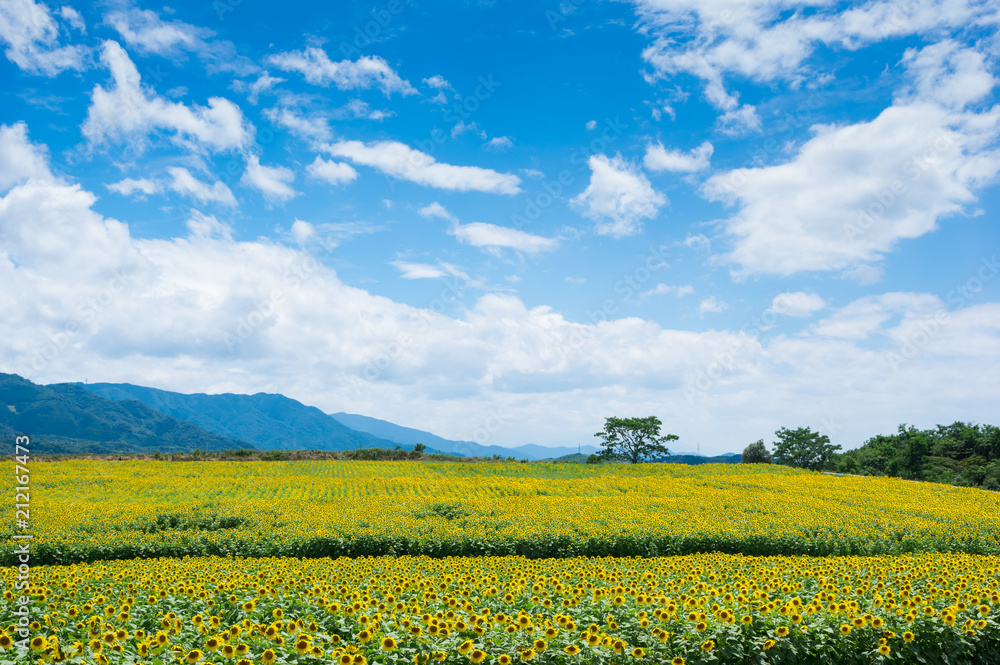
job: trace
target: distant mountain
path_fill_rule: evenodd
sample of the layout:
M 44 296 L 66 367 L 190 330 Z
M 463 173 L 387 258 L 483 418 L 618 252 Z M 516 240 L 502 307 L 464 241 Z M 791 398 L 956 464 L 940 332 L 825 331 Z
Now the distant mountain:
M 497 455 L 522 459 L 537 460 L 555 458 L 578 452 L 576 447 L 550 447 L 533 444 L 527 444 L 517 447 L 485 446 L 469 441 L 461 441 L 449 440 L 427 432 L 394 424 L 390 422 L 360 415 L 340 412 L 331 415 L 348 427 L 405 445 L 412 445 L 418 442 L 446 453 L 478 457 L 490 457 Z M 600 448 L 590 445 L 580 447 L 580 452 L 587 454 L 597 452 Z
M 248 442 L 224 437 L 206 431 L 191 423 L 161 413 L 137 401 L 115 402 L 83 389 L 74 384 L 38 385 L 17 375 L 0 373 L 0 432 L 6 440 L 11 431 L 31 436 L 31 454 L 186 452 L 197 449 L 212 450 L 253 448 Z
M 260 393 L 252 395 L 230 394 L 186 394 L 127 384 L 96 383 L 75 385 L 112 400 L 137 400 L 161 413 L 193 423 L 203 429 L 221 436 L 238 438 L 251 442 L 261 449 L 342 451 L 360 448 L 394 448 L 398 442 L 353 429 L 318 409 L 279 394 Z M 412 445 L 402 445 L 407 449 L 412 449 Z

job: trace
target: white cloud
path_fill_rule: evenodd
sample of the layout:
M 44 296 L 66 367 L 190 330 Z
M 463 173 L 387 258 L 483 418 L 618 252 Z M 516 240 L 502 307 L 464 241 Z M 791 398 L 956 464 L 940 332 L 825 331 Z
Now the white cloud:
M 711 296 L 702 300 L 699 305 L 699 314 L 723 312 L 728 309 L 728 304 L 720 300 L 715 296 Z
M 989 3 L 976 0 L 932 0 L 915 4 L 906 0 L 874 0 L 860 4 L 846 5 L 813 0 L 797 3 L 769 0 L 700 2 L 696 0 L 633 0 L 653 43 L 643 51 L 643 57 L 654 69 L 656 78 L 670 78 L 682 72 L 698 77 L 704 82 L 705 98 L 725 115 L 720 120 L 721 130 L 739 134 L 759 127 L 759 121 L 752 106 L 739 106 L 738 96 L 726 91 L 723 77 L 730 76 L 766 83 L 778 80 L 798 83 L 815 73 L 807 63 L 817 48 L 853 50 L 885 40 L 915 35 L 933 35 L 970 25 L 995 26 L 1000 17 Z
M 331 160 L 324 160 L 321 156 L 317 156 L 315 160 L 307 167 L 307 172 L 311 177 L 322 180 L 334 185 L 341 185 L 354 181 L 358 176 L 358 172 L 348 164 L 344 162 L 338 162 Z
M 462 134 L 469 132 L 473 132 L 477 134 L 482 138 L 486 138 L 486 134 L 485 131 L 479 130 L 476 123 L 474 122 L 467 124 L 463 121 L 460 120 L 457 124 L 453 126 L 450 132 L 452 138 L 456 138 Z
M 796 317 L 805 317 L 825 308 L 826 304 L 823 298 L 813 293 L 799 291 L 779 294 L 772 299 L 770 310 L 778 314 Z
M 295 109 L 285 106 L 264 109 L 264 115 L 278 126 L 288 129 L 292 134 L 313 144 L 320 143 L 331 140 L 332 134 L 328 120 L 319 113 L 313 113 L 307 117 L 299 114 Z
M 322 49 L 315 47 L 310 47 L 302 51 L 285 52 L 270 56 L 267 61 L 282 70 L 298 72 L 310 83 L 323 86 L 334 85 L 341 90 L 378 88 L 388 97 L 394 92 L 399 92 L 404 95 L 419 94 L 411 85 L 394 71 L 383 58 L 376 56 L 362 56 L 357 61 L 345 60 L 333 63 Z
M 204 148 L 219 151 L 245 148 L 250 144 L 254 129 L 244 117 L 239 107 L 228 100 L 218 97 L 209 98 L 207 107 L 188 107 L 180 103 L 170 102 L 152 92 L 143 89 L 137 68 L 119 44 L 113 41 L 105 41 L 100 60 L 110 71 L 115 85 L 109 89 L 97 84 L 93 90 L 87 118 L 82 127 L 83 134 L 94 144 L 108 140 L 127 141 L 141 149 L 147 134 L 157 130 L 173 131 L 175 140 L 194 149 Z
M 756 112 L 756 108 L 750 105 L 745 104 L 737 108 L 726 111 L 718 120 L 718 124 L 719 130 L 728 135 L 733 136 L 740 136 L 749 133 L 761 131 L 761 122 Z
M 597 121 L 595 120 L 591 120 L 586 123 L 586 127 L 588 130 L 592 130 L 596 129 L 597 125 Z
M 914 88 L 911 92 L 913 100 L 932 100 L 945 107 L 960 110 L 970 103 L 980 101 L 989 94 L 998 82 L 987 70 L 983 54 L 969 48 L 965 48 L 951 39 L 919 49 L 909 48 L 902 58 L 914 82 Z
M 822 326 L 799 335 L 752 335 L 733 330 L 677 330 L 630 315 L 593 324 L 573 322 L 548 306 L 529 307 L 516 296 L 491 293 L 442 312 L 437 298 L 415 308 L 349 285 L 303 249 L 268 240 L 237 241 L 231 228 L 209 215 L 194 212 L 182 237 L 147 239 L 132 236 L 128 225 L 93 211 L 96 197 L 77 184 L 57 178 L 43 169 L 0 197 L 0 312 L 0 367 L 42 383 L 80 380 L 126 382 L 189 393 L 282 393 L 328 412 L 361 413 L 469 441 L 490 408 L 503 410 L 510 420 L 489 442 L 513 446 L 527 441 L 567 444 L 584 439 L 600 428 L 605 413 L 656 413 L 684 441 L 701 441 L 704 452 L 738 451 L 733 442 L 768 437 L 794 412 L 804 426 L 829 427 L 832 440 L 850 449 L 876 433 L 890 433 L 902 422 L 932 428 L 939 417 L 989 423 L 1000 400 L 1000 303 L 971 301 L 948 311 L 946 322 L 934 327 L 935 317 L 947 304 L 930 294 L 884 294 L 830 311 Z M 46 150 L 0 130 L 1 151 L 12 145 L 29 149 L 25 164 L 46 160 Z M 886 360 L 926 328 L 935 333 L 896 369 Z M 410 342 L 386 364 L 382 360 L 403 333 Z M 117 274 L 124 276 L 126 287 L 111 294 L 109 282 Z M 430 267 L 459 279 L 460 270 L 442 263 Z M 432 290 L 457 299 L 449 279 Z M 89 300 L 105 302 L 100 311 L 86 308 Z M 308 243 L 309 228 L 297 225 Z
M 678 150 L 667 150 L 660 144 L 647 146 L 644 161 L 645 167 L 652 171 L 689 172 L 697 172 L 709 168 L 713 147 L 710 142 L 706 141 L 688 153 Z
M 437 202 L 432 202 L 432 203 L 418 210 L 418 214 L 428 219 L 437 217 L 443 219 L 454 222 L 459 220 L 443 206 Z
M 25 72 L 52 77 L 68 69 L 83 70 L 89 50 L 81 45 L 60 46 L 58 38 L 59 29 L 47 6 L 30 0 L 5 0 L 0 3 L 0 39 L 8 44 L 4 55 Z M 67 18 L 72 24 L 72 18 Z
M 73 28 L 86 35 L 86 25 L 80 13 L 72 7 L 68 6 L 62 6 L 59 11 L 60 17 L 64 19 Z
M 685 285 L 681 286 L 673 285 L 668 285 L 664 283 L 658 283 L 655 287 L 642 293 L 641 296 L 646 297 L 656 295 L 661 295 L 672 294 L 679 298 L 694 293 L 694 289 L 692 285 Z
M 343 141 L 326 146 L 326 150 L 334 156 L 346 158 L 356 163 L 375 168 L 388 175 L 422 185 L 457 191 L 478 191 L 512 195 L 520 192 L 520 179 L 516 176 L 474 166 L 458 166 L 437 162 L 431 155 L 415 150 L 400 142 L 388 141 L 365 143 L 358 141 Z
M 237 202 L 230 189 L 222 181 L 216 181 L 210 185 L 194 177 L 186 168 L 178 167 L 167 167 L 167 171 L 173 180 L 167 186 L 173 191 L 185 196 L 193 197 L 202 203 L 212 202 L 232 206 L 236 206 Z
M 213 36 L 214 32 L 205 28 L 201 28 L 179 21 L 163 21 L 155 11 L 133 8 L 126 11 L 114 11 L 105 16 L 105 21 L 117 31 L 128 45 L 142 52 L 166 56 L 176 53 L 181 50 L 196 50 L 204 39 Z
M 109 190 L 125 196 L 129 196 L 136 192 L 140 192 L 139 198 L 144 198 L 149 195 L 161 192 L 163 188 L 159 182 L 151 179 L 140 179 L 126 178 L 118 182 L 107 185 Z
M 213 30 L 192 25 L 178 20 L 164 21 L 155 11 L 133 8 L 125 10 L 115 10 L 105 15 L 105 23 L 113 27 L 128 46 L 143 55 L 155 54 L 164 57 L 176 58 L 185 52 L 194 52 L 210 72 L 219 71 L 235 72 L 239 75 L 249 75 L 259 71 L 259 67 L 247 58 L 240 55 L 232 42 L 212 39 L 216 34 Z
M 439 279 L 451 276 L 460 278 L 467 282 L 470 280 L 468 275 L 451 264 L 446 262 L 440 262 L 436 265 L 410 262 L 402 260 L 397 260 L 390 263 L 399 270 L 403 279 Z
M 234 81 L 232 85 L 233 89 L 242 92 L 246 92 L 249 100 L 252 104 L 256 105 L 260 94 L 272 89 L 278 84 L 287 80 L 279 77 L 273 77 L 266 71 L 259 74 L 257 79 L 250 84 L 245 81 L 239 80 Z
M 555 249 L 559 243 L 558 238 L 547 238 L 531 234 L 515 229 L 479 222 L 475 222 L 467 224 L 455 224 L 448 232 L 457 237 L 460 241 L 473 246 L 491 248 L 508 248 L 528 254 L 535 254 Z
M 359 99 L 352 99 L 342 107 L 334 112 L 334 117 L 347 118 L 363 118 L 376 121 L 381 121 L 394 115 L 394 112 L 380 109 L 372 109 L 369 104 Z
M 487 142 L 484 147 L 489 150 L 502 152 L 508 150 L 513 147 L 513 142 L 508 136 L 502 136 L 498 137 L 494 137 Z
M 739 210 L 722 224 L 735 243 L 727 259 L 740 265 L 739 275 L 770 273 L 787 275 L 803 271 L 844 271 L 846 276 L 871 277 L 873 270 L 857 268 L 878 261 L 902 240 L 916 238 L 934 230 L 940 219 L 963 212 L 976 198 L 975 191 L 1000 174 L 1000 154 L 994 145 L 1000 134 L 1000 106 L 975 113 L 903 96 L 872 120 L 849 125 L 812 127 L 813 135 L 787 163 L 715 174 L 702 189 L 708 199 L 739 205 Z M 929 67 L 934 85 L 947 90 L 953 83 L 929 62 L 965 62 L 955 50 L 934 48 L 931 54 L 912 53 L 904 60 L 915 68 L 917 81 L 924 80 Z M 968 99 L 978 99 L 987 84 L 974 67 L 962 65 L 951 69 L 957 79 L 979 81 Z
M 213 215 L 207 215 L 197 210 L 192 210 L 191 217 L 186 221 L 186 226 L 192 239 L 213 240 L 231 241 L 233 236 L 233 229 L 228 225 L 221 222 Z
M 294 180 L 295 174 L 290 168 L 278 166 L 274 167 L 260 165 L 259 157 L 251 155 L 247 160 L 246 170 L 241 178 L 242 183 L 258 191 L 269 201 L 285 201 L 294 197 L 298 194 L 289 184 Z
M 451 88 L 451 84 L 440 75 L 435 75 L 421 80 L 433 89 L 442 90 Z
M 589 157 L 588 164 L 592 172 L 590 182 L 585 190 L 571 202 L 587 216 L 598 222 L 596 230 L 598 234 L 619 237 L 633 235 L 641 231 L 642 220 L 655 217 L 660 207 L 667 203 L 666 197 L 653 189 L 645 175 L 636 167 L 628 163 L 619 155 L 610 159 L 602 154 Z
M 433 265 L 416 263 L 401 261 L 393 261 L 392 265 L 399 269 L 402 274 L 402 279 L 439 279 L 447 276 L 447 272 Z
M 901 315 L 905 318 L 920 318 L 945 310 L 945 305 L 938 297 L 928 294 L 905 292 L 892 292 L 879 295 L 862 297 L 833 312 L 830 316 L 810 326 L 811 333 L 818 336 L 847 340 L 864 340 L 877 333 L 885 333 L 884 324 Z
M 27 125 L 21 121 L 12 125 L 0 125 L 0 193 L 6 192 L 9 188 L 30 178 L 48 178 L 49 174 L 45 153 L 30 144 L 27 135 Z

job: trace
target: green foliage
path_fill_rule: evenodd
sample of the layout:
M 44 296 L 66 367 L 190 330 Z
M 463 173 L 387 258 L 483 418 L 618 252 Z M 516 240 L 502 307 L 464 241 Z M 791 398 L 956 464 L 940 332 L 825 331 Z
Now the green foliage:
M 419 442 L 414 445 L 413 452 L 418 454 L 422 454 L 426 451 L 427 447 L 425 444 Z
M 861 475 L 886 476 L 1000 490 L 1000 428 L 990 425 L 976 425 L 957 421 L 949 425 L 938 425 L 933 429 L 919 430 L 913 426 L 900 425 L 895 435 L 878 435 L 869 439 L 860 447 L 846 453 L 838 466 L 838 470 L 849 468 Z
M 660 436 L 661 421 L 655 415 L 643 418 L 624 418 L 608 417 L 603 431 L 594 435 L 603 439 L 601 455 L 604 459 L 624 461 L 634 464 L 658 457 L 665 457 L 671 454 L 664 444 L 672 440 L 677 440 L 678 436 L 671 434 Z
M 833 461 L 835 452 L 842 446 L 831 444 L 828 436 L 813 432 L 809 427 L 802 427 L 792 430 L 783 427 L 774 433 L 779 439 L 774 444 L 773 458 L 777 463 L 816 471 L 830 468 Z
M 741 457 L 741 461 L 746 464 L 757 463 L 769 464 L 773 462 L 772 456 L 765 446 L 763 439 L 761 439 L 756 442 L 747 446 L 743 451 Z

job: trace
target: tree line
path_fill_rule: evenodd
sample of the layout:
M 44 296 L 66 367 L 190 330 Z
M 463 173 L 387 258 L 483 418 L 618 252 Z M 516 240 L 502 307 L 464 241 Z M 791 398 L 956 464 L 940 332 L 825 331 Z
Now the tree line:
M 871 476 L 884 476 L 983 488 L 1000 492 L 1000 427 L 956 421 L 950 425 L 938 425 L 933 429 L 920 430 L 911 425 L 901 424 L 896 434 L 872 436 L 858 448 L 844 452 L 825 435 L 806 427 L 791 429 L 783 427 L 775 432 L 776 440 L 769 451 L 762 438 L 746 447 L 741 456 L 742 463 L 774 463 L 812 470 Z M 670 453 L 665 444 L 678 439 L 674 434 L 660 435 L 661 421 L 654 416 L 642 418 L 606 418 L 604 430 L 594 435 L 602 440 L 602 451 L 587 458 L 589 463 L 612 461 L 635 463 L 649 461 L 668 461 Z
M 950 425 L 938 425 L 934 428 L 921 430 L 911 425 L 901 424 L 895 434 L 870 437 L 861 447 L 840 453 L 841 446 L 831 444 L 828 437 L 805 427 L 790 430 L 783 428 L 777 431 L 772 451 L 768 451 L 762 439 L 744 448 L 741 460 L 745 463 L 775 463 L 822 471 L 832 471 L 846 474 L 893 477 L 974 487 L 1000 491 L 1000 427 L 956 421 Z

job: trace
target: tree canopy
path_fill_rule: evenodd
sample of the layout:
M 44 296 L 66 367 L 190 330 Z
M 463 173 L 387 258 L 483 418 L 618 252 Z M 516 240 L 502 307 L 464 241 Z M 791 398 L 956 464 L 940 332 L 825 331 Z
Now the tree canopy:
M 741 463 L 762 463 L 769 464 L 773 462 L 772 457 L 765 445 L 762 438 L 756 442 L 747 446 L 742 452 L 741 459 Z
M 654 416 L 647 417 L 627 418 L 607 417 L 604 430 L 594 435 L 603 439 L 600 455 L 605 460 L 625 461 L 634 464 L 654 458 L 669 456 L 670 452 L 664 444 L 670 441 L 679 439 L 678 435 L 668 434 L 660 437 L 661 420 Z
M 774 444 L 773 458 L 779 464 L 787 465 L 814 470 L 819 470 L 832 467 L 836 451 L 840 450 L 842 446 L 831 444 L 828 436 L 813 432 L 809 427 L 802 427 L 792 430 L 783 427 L 774 433 L 778 439 Z

